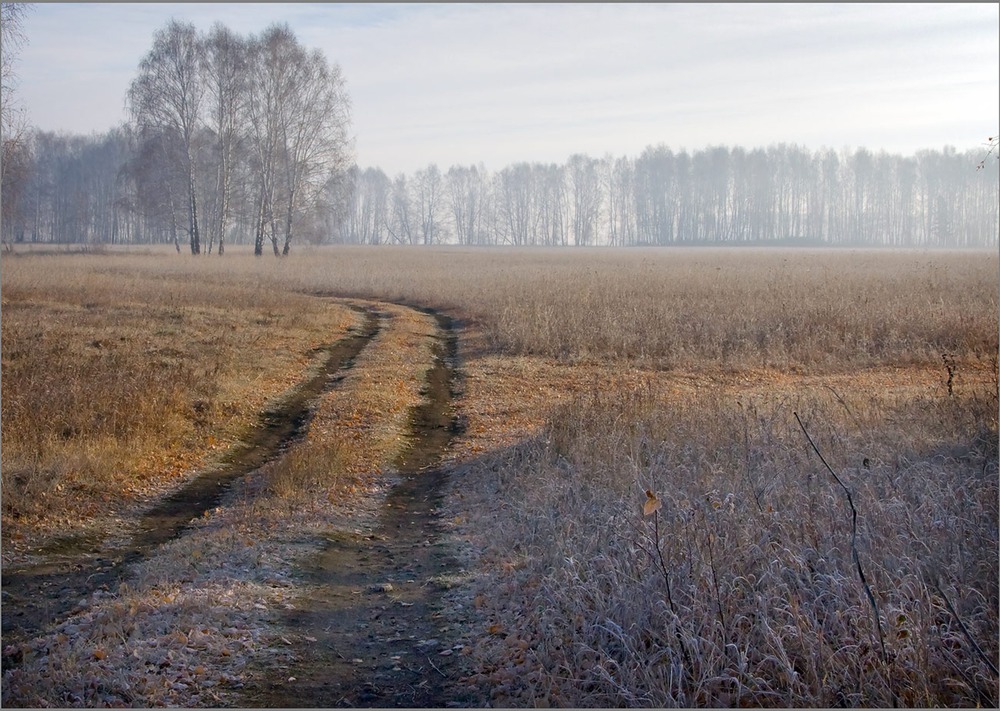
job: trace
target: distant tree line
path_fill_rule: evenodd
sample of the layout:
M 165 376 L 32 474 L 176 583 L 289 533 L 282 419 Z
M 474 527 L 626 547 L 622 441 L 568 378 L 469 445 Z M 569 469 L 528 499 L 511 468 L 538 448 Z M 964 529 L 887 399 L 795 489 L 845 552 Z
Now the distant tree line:
M 222 249 L 224 243 L 253 244 L 258 254 L 269 240 L 275 253 L 286 252 L 294 234 L 311 243 L 512 245 L 519 246 L 610 245 L 614 246 L 731 243 L 898 246 L 997 246 L 1000 212 L 997 161 L 975 170 L 981 151 L 924 150 L 911 157 L 864 150 L 810 152 L 798 146 L 782 145 L 753 150 L 718 147 L 690 153 L 650 146 L 638 158 L 573 156 L 564 164 L 517 163 L 492 174 L 482 166 L 454 166 L 442 173 L 435 165 L 391 179 L 379 168 L 315 171 L 299 182 L 240 141 L 224 168 L 224 150 L 213 131 L 198 135 L 211 149 L 193 151 L 194 187 L 189 183 L 184 148 L 123 127 L 99 136 L 68 136 L 36 131 L 30 138 L 25 180 L 5 183 L 4 238 L 11 241 L 129 244 L 189 241 L 192 251 Z
M 690 153 L 651 146 L 636 158 L 573 156 L 564 164 L 517 163 L 492 174 L 481 166 L 455 166 L 442 174 L 436 165 L 393 179 L 377 168 L 350 171 L 352 197 L 338 240 L 359 243 L 530 245 L 610 245 L 615 246 L 726 243 L 841 244 L 889 246 L 996 246 L 1000 192 L 996 160 L 976 170 L 982 151 L 924 150 L 911 157 L 857 150 L 811 152 L 796 145 L 778 145 L 763 149 L 715 147 Z
M 982 161 L 981 151 L 925 150 L 909 157 L 861 149 L 812 151 L 786 143 L 766 148 L 715 147 L 689 152 L 652 145 L 636 157 L 572 155 L 564 164 L 517 163 L 492 173 L 482 166 L 453 166 L 443 173 L 436 165 L 391 178 L 381 169 L 354 166 L 349 136 L 350 106 L 341 70 L 318 51 L 304 48 L 286 25 L 273 25 L 258 35 L 241 37 L 220 24 L 201 34 L 190 24 L 172 21 L 157 33 L 128 91 L 129 122 L 104 134 L 87 136 L 4 130 L 3 241 L 106 244 L 185 243 L 192 253 L 223 253 L 226 243 L 252 244 L 258 256 L 269 242 L 275 255 L 287 254 L 294 239 L 317 243 L 554 246 L 712 244 L 716 243 L 905 246 L 997 246 L 1000 205 L 999 160 Z

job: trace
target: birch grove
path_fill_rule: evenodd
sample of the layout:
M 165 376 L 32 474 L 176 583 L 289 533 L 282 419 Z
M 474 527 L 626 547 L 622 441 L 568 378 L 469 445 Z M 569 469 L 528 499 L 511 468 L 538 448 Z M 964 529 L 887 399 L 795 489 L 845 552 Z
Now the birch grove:
M 161 181 L 151 180 L 147 164 L 135 168 L 145 174 L 139 189 L 167 194 L 167 207 L 156 211 L 163 223 L 160 230 L 177 243 L 178 176 L 183 176 L 187 235 L 192 255 L 202 252 L 202 234 L 207 234 L 207 252 L 223 254 L 228 239 L 243 242 L 249 226 L 257 256 L 269 242 L 275 256 L 289 254 L 298 225 L 309 225 L 312 230 L 329 222 L 313 214 L 331 202 L 326 197 L 329 185 L 340 183 L 350 166 L 350 102 L 339 65 L 329 63 L 321 51 L 305 48 L 286 24 L 274 24 L 255 36 L 241 37 L 219 22 L 204 36 L 191 24 L 173 20 L 154 36 L 153 47 L 143 60 L 128 92 L 129 127 L 136 142 L 136 151 L 159 163 Z M 142 210 L 152 201 L 140 198 L 135 205 L 147 220 L 153 215 Z M 324 236 L 310 234 L 314 242 Z

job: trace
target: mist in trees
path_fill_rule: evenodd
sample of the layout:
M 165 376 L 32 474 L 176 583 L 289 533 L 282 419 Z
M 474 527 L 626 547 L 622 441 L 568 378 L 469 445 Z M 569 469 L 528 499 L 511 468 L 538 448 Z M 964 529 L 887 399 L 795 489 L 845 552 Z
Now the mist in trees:
M 347 208 L 348 171 L 353 161 L 349 136 L 350 106 L 342 71 L 319 51 L 305 48 L 286 25 L 274 25 L 255 36 L 241 37 L 219 23 L 203 34 L 189 23 L 173 20 L 154 35 L 152 46 L 141 62 L 127 94 L 128 123 L 101 136 L 68 136 L 36 131 L 25 141 L 26 165 L 14 181 L 4 181 L 4 205 L 15 194 L 21 197 L 4 221 L 4 240 L 100 243 L 172 243 L 179 252 L 184 241 L 192 254 L 223 252 L 228 241 L 242 242 L 251 236 L 258 256 L 269 242 L 275 255 L 288 254 L 296 238 L 319 243 L 338 227 Z
M 691 153 L 651 146 L 636 157 L 570 157 L 565 164 L 516 163 L 491 174 L 484 166 L 453 166 L 442 172 L 436 165 L 391 178 L 380 168 L 348 166 L 324 173 L 321 161 L 304 161 L 299 173 L 287 173 L 264 123 L 259 131 L 222 138 L 217 130 L 202 135 L 208 147 L 196 162 L 196 194 L 209 253 L 229 241 L 284 254 L 297 234 L 311 242 L 425 245 L 437 244 L 539 246 L 734 244 L 985 247 L 998 245 L 998 161 L 976 170 L 981 151 L 924 150 L 911 157 L 863 150 L 815 151 L 788 145 L 754 149 L 717 147 Z M 31 242 L 172 243 L 192 239 L 187 162 L 182 143 L 162 133 L 140 139 L 128 128 L 120 128 L 98 137 L 63 136 L 37 131 L 29 142 L 33 165 L 23 183 L 15 221 L 5 218 L 5 235 L 16 224 L 16 234 Z
M 998 166 L 994 160 L 976 171 L 979 151 L 924 150 L 911 157 L 863 149 L 810 151 L 792 144 L 753 149 L 714 147 L 690 153 L 661 146 L 649 146 L 638 157 L 572 155 L 564 165 L 518 162 L 491 174 L 482 166 L 452 166 L 442 176 L 435 166 L 390 180 L 380 169 L 352 170 L 354 197 L 345 220 L 342 240 L 360 244 L 441 242 L 516 246 L 738 244 L 983 247 L 998 244 Z M 428 189 L 428 178 L 433 186 L 440 175 L 441 188 Z M 428 237 L 427 224 L 433 224 L 433 239 Z
M 223 253 L 229 243 L 253 245 L 255 254 L 287 255 L 295 242 L 416 245 L 611 246 L 706 244 L 781 244 L 887 246 L 997 246 L 1000 226 L 1000 161 L 983 159 L 982 150 L 923 150 L 909 157 L 864 149 L 816 150 L 785 144 L 759 148 L 717 146 L 691 152 L 651 145 L 636 156 L 570 156 L 564 164 L 517 162 L 492 172 L 482 165 L 427 166 L 411 174 L 388 175 L 379 168 L 354 165 L 350 136 L 350 102 L 341 68 L 298 40 L 287 25 L 275 24 L 256 35 L 240 36 L 220 23 L 201 34 L 192 24 L 174 20 L 158 31 L 127 92 L 128 123 L 102 135 L 76 136 L 28 130 L 12 102 L 12 49 L 24 40 L 11 4 L 3 4 L 3 241 L 111 244 L 165 243 L 197 253 Z
M 2 151 L 0 158 L 0 193 L 2 197 L 2 219 L 4 223 L 10 222 L 17 216 L 24 193 L 25 181 L 30 165 L 30 156 L 27 143 L 28 127 L 23 109 L 18 102 L 16 65 L 20 52 L 27 40 L 23 30 L 23 21 L 31 5 L 23 3 L 0 3 L 0 147 Z

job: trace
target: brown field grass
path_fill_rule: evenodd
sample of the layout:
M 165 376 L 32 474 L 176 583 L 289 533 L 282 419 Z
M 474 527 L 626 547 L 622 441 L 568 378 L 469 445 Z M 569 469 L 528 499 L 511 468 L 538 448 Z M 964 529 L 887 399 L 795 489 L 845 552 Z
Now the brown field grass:
M 97 591 L 77 613 L 23 647 L 21 666 L 4 676 L 4 702 L 18 706 L 217 706 L 234 704 L 251 659 L 269 664 L 288 664 L 289 643 L 275 621 L 301 592 L 293 580 L 292 565 L 319 550 L 325 538 L 339 531 L 360 532 L 373 525 L 381 499 L 391 482 L 392 463 L 407 443 L 402 434 L 410 408 L 420 401 L 422 378 L 430 363 L 433 317 L 392 305 L 378 304 L 381 330 L 337 387 L 321 397 L 306 436 L 289 451 L 237 483 L 221 505 L 194 523 L 192 532 L 165 545 L 135 568 L 117 591 Z M 324 298 L 325 308 L 344 307 Z
M 235 250 L 223 259 L 144 254 L 17 256 L 3 259 L 3 440 L 5 557 L 9 520 L 26 531 L 46 519 L 16 478 L 8 513 L 8 470 L 32 483 L 31 498 L 66 496 L 56 488 L 86 477 L 108 477 L 110 490 L 170 479 L 171 461 L 191 467 L 212 437 L 223 447 L 264 403 L 301 375 L 311 348 L 344 332 L 354 313 L 303 293 L 423 304 L 461 316 L 459 410 L 466 431 L 448 457 L 455 469 L 445 519 L 471 579 L 450 592 L 452 604 L 476 615 L 467 637 L 472 684 L 499 706 L 996 706 L 998 638 L 997 336 L 999 261 L 996 253 L 716 249 L 535 251 L 457 249 L 332 248 L 301 251 L 287 260 L 257 259 Z M 419 395 L 432 320 L 381 303 L 388 324 L 338 389 L 326 394 L 306 441 L 238 486 L 231 501 L 141 567 L 133 584 L 65 624 L 89 626 L 88 638 L 68 637 L 61 675 L 78 696 L 32 695 L 32 701 L 94 705 L 103 698 L 79 679 L 114 679 L 135 703 L 211 705 L 227 698 L 216 685 L 239 677 L 236 657 L 273 654 L 264 610 L 282 606 L 290 594 L 290 563 L 306 548 L 301 531 L 318 534 L 351 506 L 370 517 L 387 482 L 378 476 L 399 446 L 400 419 Z M 182 681 L 145 676 L 129 655 L 159 655 L 143 638 L 184 660 Z M 17 687 L 36 693 L 52 670 L 41 657 L 22 668 Z M 795 414 L 850 493 L 858 514 L 855 546 L 848 497 L 809 445 Z M 118 623 L 134 617 L 122 649 L 108 647 Z M 85 439 L 97 452 L 127 450 L 119 459 L 81 458 Z M 206 424 L 197 425 L 197 401 L 211 401 Z M 662 507 L 644 516 L 648 489 Z
M 106 273 L 98 256 L 4 258 L 2 268 L 2 423 L 3 528 L 5 556 L 36 542 L 34 533 L 76 530 L 94 518 L 146 500 L 187 476 L 243 436 L 265 404 L 299 381 L 312 360 L 311 350 L 338 339 L 357 318 L 348 308 L 289 293 L 274 292 L 251 285 L 226 285 L 184 276 Z
M 623 360 L 657 367 L 746 369 L 766 367 L 802 371 L 841 371 L 873 366 L 939 363 L 942 353 L 988 358 L 996 353 L 998 257 L 994 251 L 957 252 L 728 249 L 516 251 L 445 248 L 430 250 L 338 248 L 318 251 L 310 264 L 282 273 L 306 288 L 331 288 L 350 295 L 427 304 L 470 315 L 483 324 L 491 351 L 512 355 L 537 355 L 572 362 Z
M 516 250 L 445 247 L 426 249 L 395 247 L 305 247 L 287 260 L 254 259 L 247 251 L 190 261 L 167 252 L 82 257 L 75 269 L 108 279 L 158 283 L 194 279 L 215 285 L 230 284 L 278 298 L 288 290 L 334 292 L 338 295 L 428 305 L 464 315 L 482 325 L 488 350 L 507 355 L 536 355 L 573 363 L 619 360 L 656 367 L 692 370 L 773 368 L 804 372 L 848 371 L 877 365 L 940 364 L 943 352 L 963 358 L 991 358 L 997 351 L 999 256 L 993 251 L 800 250 L 725 248 L 595 250 Z

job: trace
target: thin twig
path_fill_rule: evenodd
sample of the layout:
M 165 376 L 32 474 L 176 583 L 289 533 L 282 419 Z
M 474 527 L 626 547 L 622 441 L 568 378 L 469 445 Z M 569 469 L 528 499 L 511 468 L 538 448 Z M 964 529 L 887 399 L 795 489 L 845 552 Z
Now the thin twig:
M 827 384 L 825 387 L 832 392 L 836 399 L 853 419 L 859 430 L 865 429 L 864 428 L 859 420 L 841 395 L 831 386 Z
M 708 534 L 708 542 L 710 566 L 718 611 L 718 615 L 722 626 L 724 642 L 728 640 L 728 630 L 722 605 L 721 594 L 716 571 L 716 567 L 714 562 L 713 543 L 713 537 L 711 531 Z
M 668 570 L 663 557 L 659 531 L 658 518 L 658 511 L 654 511 L 654 518 L 655 541 L 654 546 L 658 556 L 659 563 L 666 587 L 667 598 L 672 612 L 676 617 L 677 612 L 672 596 Z
M 852 532 L 851 545 L 852 557 L 865 592 L 873 611 L 879 638 L 883 662 L 887 661 L 887 656 L 878 605 L 865 576 L 861 563 L 856 543 L 857 537 L 857 511 L 850 492 L 848 488 L 828 463 L 809 434 L 797 413 L 793 412 L 795 418 L 809 443 L 827 470 L 841 487 L 844 492 L 852 514 Z
M 428 655 L 427 660 L 432 668 L 436 671 L 443 677 L 447 678 L 447 675 L 442 672 L 433 662 L 429 656 Z
M 979 645 L 973 638 L 957 613 L 949 599 L 942 589 L 936 576 L 934 576 L 933 583 L 936 590 L 944 601 L 947 608 L 958 624 L 961 631 L 977 653 L 980 658 L 990 669 L 994 675 L 1000 676 L 1000 670 L 997 666 L 985 653 Z
M 659 528 L 658 510 L 653 512 L 654 522 L 654 539 L 652 543 L 657 555 L 656 557 L 666 588 L 667 601 L 674 616 L 675 626 L 674 634 L 680 646 L 683 657 L 689 669 L 693 669 L 693 664 L 691 656 L 680 632 L 679 625 L 676 624 L 679 620 L 677 609 L 672 597 L 669 572 L 663 556 Z M 650 555 L 649 551 L 640 544 L 640 548 Z

